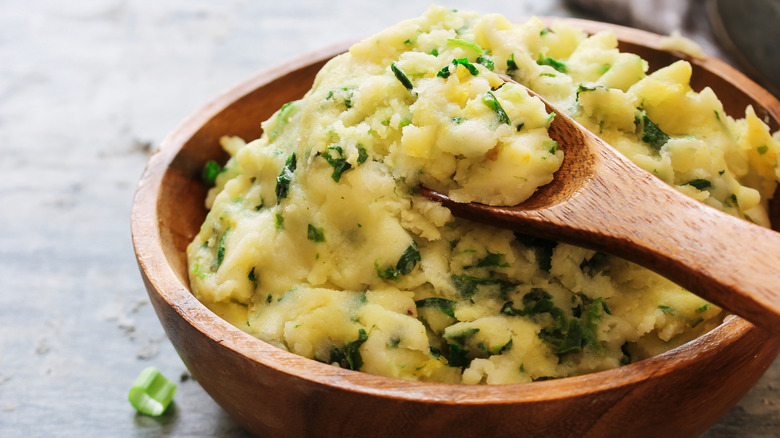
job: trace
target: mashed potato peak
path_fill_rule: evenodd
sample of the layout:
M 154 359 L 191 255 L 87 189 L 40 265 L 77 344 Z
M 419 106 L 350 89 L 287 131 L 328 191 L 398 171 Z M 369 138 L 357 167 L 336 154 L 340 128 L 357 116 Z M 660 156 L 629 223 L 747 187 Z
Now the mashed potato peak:
M 518 26 L 497 15 L 481 15 L 432 7 L 422 17 L 404 22 L 359 43 L 326 64 L 303 99 L 286 104 L 263 124 L 264 136 L 249 143 L 228 136 L 221 141 L 231 156 L 205 201 L 210 212 L 188 251 L 191 283 L 194 294 L 211 309 L 241 329 L 283 349 L 327 363 L 384 376 L 441 382 L 505 383 L 564 377 L 611 368 L 668 350 L 718 325 L 722 311 L 652 272 L 609 255 L 453 218 L 447 209 L 418 195 L 420 184 L 449 193 L 455 200 L 516 205 L 552 179 L 564 156 L 546 130 L 553 115 L 519 86 L 504 83 L 497 74 L 505 74 L 537 91 L 650 172 L 694 198 L 744 219 L 768 226 L 767 203 L 778 180 L 778 140 L 748 107 L 744 120 L 731 119 L 710 89 L 694 92 L 690 87 L 691 66 L 683 60 L 648 75 L 646 62 L 634 54 L 619 52 L 612 33 L 590 35 L 561 23 L 546 27 L 536 18 Z

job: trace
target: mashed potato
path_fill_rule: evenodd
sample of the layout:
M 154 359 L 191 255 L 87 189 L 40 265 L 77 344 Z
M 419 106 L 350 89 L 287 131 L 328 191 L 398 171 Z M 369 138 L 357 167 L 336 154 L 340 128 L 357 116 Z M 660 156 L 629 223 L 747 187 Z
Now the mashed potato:
M 761 225 L 768 226 L 767 203 L 778 180 L 778 140 L 749 107 L 743 120 L 730 118 L 710 88 L 695 93 L 689 86 L 691 66 L 683 60 L 648 75 L 646 62 L 634 54 L 618 52 L 615 34 L 591 34 L 559 23 L 547 28 L 536 18 L 517 26 L 499 15 L 481 15 L 432 7 L 422 17 L 407 21 L 354 45 L 348 52 L 327 63 L 304 98 L 285 105 L 263 124 L 264 136 L 249 143 L 237 138 L 223 138 L 222 144 L 232 157 L 218 175 L 205 203 L 211 211 L 188 250 L 191 286 L 196 296 L 210 308 L 241 329 L 273 345 L 322 362 L 384 376 L 440 382 L 506 383 L 565 377 L 611 368 L 668 350 L 711 329 L 722 320 L 722 310 L 648 270 L 609 255 L 456 219 L 447 209 L 417 194 L 420 184 L 446 192 L 457 200 L 516 205 L 552 179 L 564 156 L 546 130 L 553 115 L 518 86 L 503 83 L 497 74 L 505 74 L 537 91 L 651 173 L 695 199 Z

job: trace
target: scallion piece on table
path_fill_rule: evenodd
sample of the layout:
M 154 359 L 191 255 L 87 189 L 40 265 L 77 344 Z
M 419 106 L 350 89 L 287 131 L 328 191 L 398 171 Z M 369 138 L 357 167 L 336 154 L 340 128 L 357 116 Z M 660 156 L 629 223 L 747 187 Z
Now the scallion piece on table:
M 148 367 L 142 371 L 135 381 L 130 390 L 128 395 L 128 399 L 133 407 L 139 412 L 146 415 L 157 416 L 163 414 L 171 402 L 175 393 L 177 388 L 175 384 L 162 375 L 160 371 L 153 367 Z

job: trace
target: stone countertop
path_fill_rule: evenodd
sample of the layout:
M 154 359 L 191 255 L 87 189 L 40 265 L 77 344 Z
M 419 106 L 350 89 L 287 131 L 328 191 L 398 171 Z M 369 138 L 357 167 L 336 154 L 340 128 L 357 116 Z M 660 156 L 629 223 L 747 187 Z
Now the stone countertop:
M 74 3 L 51 0 L 2 0 L 0 10 L 0 285 L 0 437 L 27 436 L 243 437 L 248 435 L 212 401 L 191 377 L 167 339 L 150 305 L 134 258 L 129 226 L 132 196 L 147 159 L 166 134 L 187 115 L 224 90 L 261 70 L 328 45 L 365 36 L 424 11 L 426 6 L 411 0 L 389 2 L 288 0 L 279 2 L 240 0 L 213 2 L 198 0 L 139 1 L 135 0 L 82 0 Z M 737 436 L 767 437 L 780 435 L 780 362 L 776 362 L 754 389 L 704 436 L 711 438 Z M 125 399 L 130 386 L 141 369 L 153 365 L 180 384 L 173 407 L 160 419 L 137 415 Z M 582 16 L 561 1 L 485 0 L 480 2 L 450 1 L 447 6 L 520 17 L 532 15 Z

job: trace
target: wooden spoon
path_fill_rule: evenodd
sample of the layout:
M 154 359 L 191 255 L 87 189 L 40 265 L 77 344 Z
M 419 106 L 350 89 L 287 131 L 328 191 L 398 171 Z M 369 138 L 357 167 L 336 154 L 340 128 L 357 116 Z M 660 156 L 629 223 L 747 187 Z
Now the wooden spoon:
M 492 206 L 476 203 L 457 203 L 441 193 L 425 188 L 420 189 L 423 195 L 440 202 L 458 216 L 496 226 L 614 254 L 655 271 L 694 293 L 774 333 L 780 332 L 780 234 L 725 213 L 687 197 L 632 162 L 616 150 L 532 91 L 528 93 L 540 98 L 555 116 L 549 128 L 549 136 L 558 142 L 565 155 L 563 163 L 551 183 L 540 188 L 531 198 L 516 206 Z

